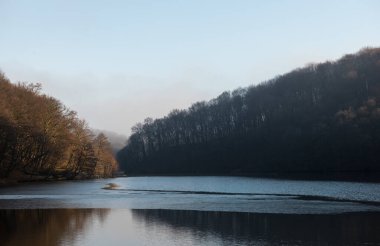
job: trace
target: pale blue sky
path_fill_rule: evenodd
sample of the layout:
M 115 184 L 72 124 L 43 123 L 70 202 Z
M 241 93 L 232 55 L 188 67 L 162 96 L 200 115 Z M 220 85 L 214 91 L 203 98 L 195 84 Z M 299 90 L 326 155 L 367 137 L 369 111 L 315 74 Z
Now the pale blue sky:
M 58 98 L 88 121 L 92 127 L 128 134 L 131 126 L 149 116 L 159 118 L 175 108 L 185 108 L 199 100 L 208 100 L 224 91 L 255 84 L 311 62 L 318 62 L 335 59 L 346 53 L 353 53 L 365 46 L 380 46 L 380 1 L 356 0 L 298 1 L 294 0 L 260 1 L 213 1 L 209 0 L 165 1 L 121 1 L 69 0 L 61 1 L 45 0 L 0 0 L 0 69 L 14 82 L 19 81 L 42 82 L 45 92 Z

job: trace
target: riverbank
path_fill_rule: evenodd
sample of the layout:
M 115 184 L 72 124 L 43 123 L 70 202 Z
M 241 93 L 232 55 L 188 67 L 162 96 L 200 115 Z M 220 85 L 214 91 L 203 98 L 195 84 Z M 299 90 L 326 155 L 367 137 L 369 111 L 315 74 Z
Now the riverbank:
M 150 176 L 155 177 L 166 176 L 170 177 L 183 176 L 221 176 L 244 177 L 264 178 L 281 179 L 289 180 L 322 181 L 344 181 L 357 182 L 376 183 L 380 183 L 380 172 L 373 172 L 369 173 L 359 172 L 330 172 L 326 173 L 322 172 L 256 172 L 252 173 L 235 172 L 231 173 L 128 173 L 119 177 L 148 177 Z
M 36 183 L 51 182 L 64 181 L 69 179 L 55 179 L 37 178 L 33 178 L 17 180 L 18 179 L 12 179 L 6 178 L 8 179 L 0 179 L 0 187 L 4 187 L 13 186 L 25 183 Z
M 67 177 L 60 175 L 52 175 L 48 176 L 38 175 L 28 175 L 18 172 L 19 173 L 14 173 L 11 177 L 7 178 L 0 179 L 0 187 L 14 186 L 15 185 L 26 183 L 38 183 L 55 182 L 71 180 L 90 180 L 95 179 L 112 178 L 119 177 L 118 173 L 110 177 L 88 177 L 78 176 L 74 177 L 70 176 L 71 177 Z
M 86 180 L 107 178 L 130 177 L 182 177 L 197 176 L 202 177 L 211 176 L 222 177 L 226 176 L 233 177 L 241 177 L 264 178 L 283 180 L 294 180 L 317 181 L 344 181 L 351 182 L 374 183 L 380 183 L 380 172 L 365 173 L 353 172 L 337 172 L 323 173 L 313 172 L 315 173 L 297 172 L 282 173 L 276 172 L 246 173 L 235 172 L 233 173 L 129 173 L 125 174 L 121 172 L 117 172 L 111 177 L 92 177 L 94 178 L 82 177 L 68 178 L 60 176 L 59 177 L 51 176 L 50 177 L 42 176 L 19 175 L 15 177 L 4 179 L 0 179 L 0 187 L 3 187 L 26 183 L 45 182 L 53 182 L 69 180 Z

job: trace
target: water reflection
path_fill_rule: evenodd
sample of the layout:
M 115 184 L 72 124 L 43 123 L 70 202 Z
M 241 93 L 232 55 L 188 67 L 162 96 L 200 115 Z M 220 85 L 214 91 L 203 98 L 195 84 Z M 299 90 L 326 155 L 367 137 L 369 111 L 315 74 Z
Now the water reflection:
M 280 214 L 261 214 L 230 212 L 192 211 L 174 210 L 139 210 L 117 209 L 31 209 L 29 210 L 0 210 L 0 245 L 53 245 L 161 245 L 302 245 L 380 245 L 380 213 L 359 213 L 310 215 Z
M 380 245 L 380 213 L 352 213 L 332 215 L 305 215 L 283 214 L 260 214 L 228 212 L 187 211 L 170 210 L 132 210 L 134 219 L 143 221 L 147 227 L 156 227 L 169 226 L 173 235 L 180 235 L 182 231 L 186 231 L 190 230 L 200 240 L 207 239 L 208 235 L 217 235 L 225 245 L 253 245 L 260 242 L 265 244 L 274 245 L 347 245 Z
M 32 210 L 0 210 L 0 245 L 18 245 L 22 246 L 29 245 L 49 246 L 60 245 L 73 245 L 78 239 L 82 235 L 86 234 L 88 227 L 97 220 L 101 223 L 105 221 L 108 213 L 109 213 L 109 209 L 34 209 Z

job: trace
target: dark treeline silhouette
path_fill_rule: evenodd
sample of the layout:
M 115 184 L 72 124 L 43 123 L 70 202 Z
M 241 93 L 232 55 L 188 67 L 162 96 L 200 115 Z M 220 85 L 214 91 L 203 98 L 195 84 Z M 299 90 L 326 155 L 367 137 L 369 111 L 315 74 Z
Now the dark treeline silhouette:
M 128 174 L 174 174 L 178 173 L 199 174 L 239 174 L 261 172 L 361 172 L 380 171 L 380 48 L 366 48 L 355 54 L 345 56 L 337 61 L 309 65 L 255 86 L 224 93 L 209 102 L 197 102 L 186 110 L 174 110 L 166 117 L 154 120 L 149 118 L 133 127 L 127 144 L 118 154 L 118 159 L 121 166 Z
M 90 131 L 85 121 L 79 119 L 74 111 L 69 110 L 60 102 L 54 98 L 40 93 L 40 85 L 23 83 L 13 84 L 0 73 L 0 178 L 16 179 L 57 178 L 79 178 L 110 177 L 115 170 L 117 165 L 112 153 L 110 145 L 104 134 L 100 133 L 96 136 Z

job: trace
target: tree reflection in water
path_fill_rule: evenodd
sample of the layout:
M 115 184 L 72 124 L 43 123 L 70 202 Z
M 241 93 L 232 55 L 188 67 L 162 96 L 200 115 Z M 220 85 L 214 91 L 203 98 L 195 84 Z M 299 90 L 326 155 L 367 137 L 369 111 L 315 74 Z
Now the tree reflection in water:
M 173 210 L 140 210 L 118 209 L 31 209 L 27 210 L 0 210 L 0 245 L 11 246 L 39 245 L 43 246 L 68 245 L 181 245 L 380 245 L 380 213 L 367 212 L 338 214 L 261 214 L 234 212 L 195 211 Z
M 335 245 L 380 244 L 380 213 L 370 213 L 320 214 L 309 215 L 295 214 L 261 214 L 230 212 L 194 211 L 170 210 L 132 210 L 133 219 L 142 221 L 147 227 L 162 227 L 164 223 L 169 227 L 173 235 L 180 235 L 181 232 L 191 230 L 193 235 L 201 241 L 211 235 L 218 237 L 226 244 L 231 243 L 234 245 L 249 245 L 253 242 L 259 242 L 268 243 L 271 245 L 288 244 L 295 245 Z
M 0 245 L 18 245 L 22 246 L 29 245 L 49 246 L 62 245 L 72 245 L 81 236 L 85 234 L 90 224 L 93 224 L 96 220 L 103 224 L 109 212 L 109 209 L 26 209 L 24 210 L 0 210 Z

